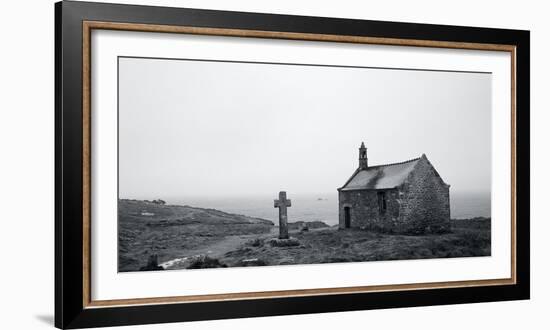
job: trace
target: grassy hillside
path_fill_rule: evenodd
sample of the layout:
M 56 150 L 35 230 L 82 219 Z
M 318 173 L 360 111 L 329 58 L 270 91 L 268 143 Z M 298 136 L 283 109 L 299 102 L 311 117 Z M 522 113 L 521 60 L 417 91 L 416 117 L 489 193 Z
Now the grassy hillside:
M 218 210 L 176 205 L 163 205 L 144 201 L 120 199 L 118 203 L 119 259 L 119 271 L 128 271 L 137 270 L 146 264 L 149 255 L 157 254 L 161 262 L 179 255 L 189 253 L 197 248 L 214 244 L 229 235 L 241 235 L 260 234 L 269 232 L 273 226 L 272 221 L 240 215 L 226 213 Z
M 357 229 L 340 230 L 335 226 L 329 227 L 321 221 L 288 223 L 291 240 L 277 241 L 278 229 L 271 221 L 240 215 L 231 214 L 212 209 L 205 209 L 187 206 L 163 205 L 152 202 L 131 200 L 119 200 L 119 271 L 136 271 L 147 265 L 151 257 L 155 266 L 146 270 L 219 267 L 256 266 L 345 262 L 486 256 L 491 256 L 491 222 L 489 218 L 452 221 L 451 233 L 413 236 L 376 233 Z

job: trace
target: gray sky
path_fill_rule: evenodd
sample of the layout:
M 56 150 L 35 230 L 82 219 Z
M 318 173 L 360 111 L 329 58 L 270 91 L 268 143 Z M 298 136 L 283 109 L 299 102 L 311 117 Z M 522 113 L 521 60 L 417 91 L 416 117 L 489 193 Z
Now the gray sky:
M 491 74 L 260 64 L 120 58 L 119 71 L 119 193 L 121 198 L 177 198 L 189 196 L 217 196 L 275 195 L 280 189 L 292 193 L 332 193 L 345 182 L 357 167 L 358 149 L 361 141 L 365 141 L 370 165 L 397 162 L 418 157 L 424 152 L 453 192 L 490 192 L 491 172 Z

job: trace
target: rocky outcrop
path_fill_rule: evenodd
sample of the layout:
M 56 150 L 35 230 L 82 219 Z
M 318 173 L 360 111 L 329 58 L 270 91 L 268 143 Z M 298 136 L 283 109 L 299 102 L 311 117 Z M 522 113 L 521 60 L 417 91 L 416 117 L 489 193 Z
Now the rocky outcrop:
M 288 223 L 288 226 L 290 230 L 304 230 L 305 227 L 306 229 L 305 230 L 323 228 L 328 228 L 329 226 L 325 223 L 321 221 L 314 221 L 306 222 L 302 221 L 298 221 L 296 222 Z

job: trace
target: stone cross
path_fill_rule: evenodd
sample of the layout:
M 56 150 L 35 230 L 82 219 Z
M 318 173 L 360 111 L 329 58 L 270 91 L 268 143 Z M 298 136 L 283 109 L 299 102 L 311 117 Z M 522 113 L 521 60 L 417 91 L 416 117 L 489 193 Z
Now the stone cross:
M 288 239 L 289 237 L 288 231 L 287 214 L 287 207 L 291 207 L 291 200 L 286 198 L 286 192 L 282 191 L 279 194 L 279 199 L 274 201 L 274 207 L 279 209 L 279 239 Z

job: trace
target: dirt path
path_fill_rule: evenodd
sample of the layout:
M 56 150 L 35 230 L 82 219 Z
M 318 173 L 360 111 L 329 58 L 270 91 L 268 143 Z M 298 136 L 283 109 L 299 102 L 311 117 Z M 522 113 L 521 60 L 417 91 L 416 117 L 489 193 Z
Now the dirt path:
M 258 238 L 273 237 L 277 235 L 279 228 L 274 226 L 269 233 L 262 234 L 234 235 L 228 236 L 221 240 L 211 245 L 192 250 L 187 253 L 187 256 L 176 258 L 159 264 L 166 269 L 180 269 L 190 257 L 201 255 L 206 255 L 212 258 L 216 258 L 217 259 L 223 257 L 228 252 L 236 250 L 250 240 Z

